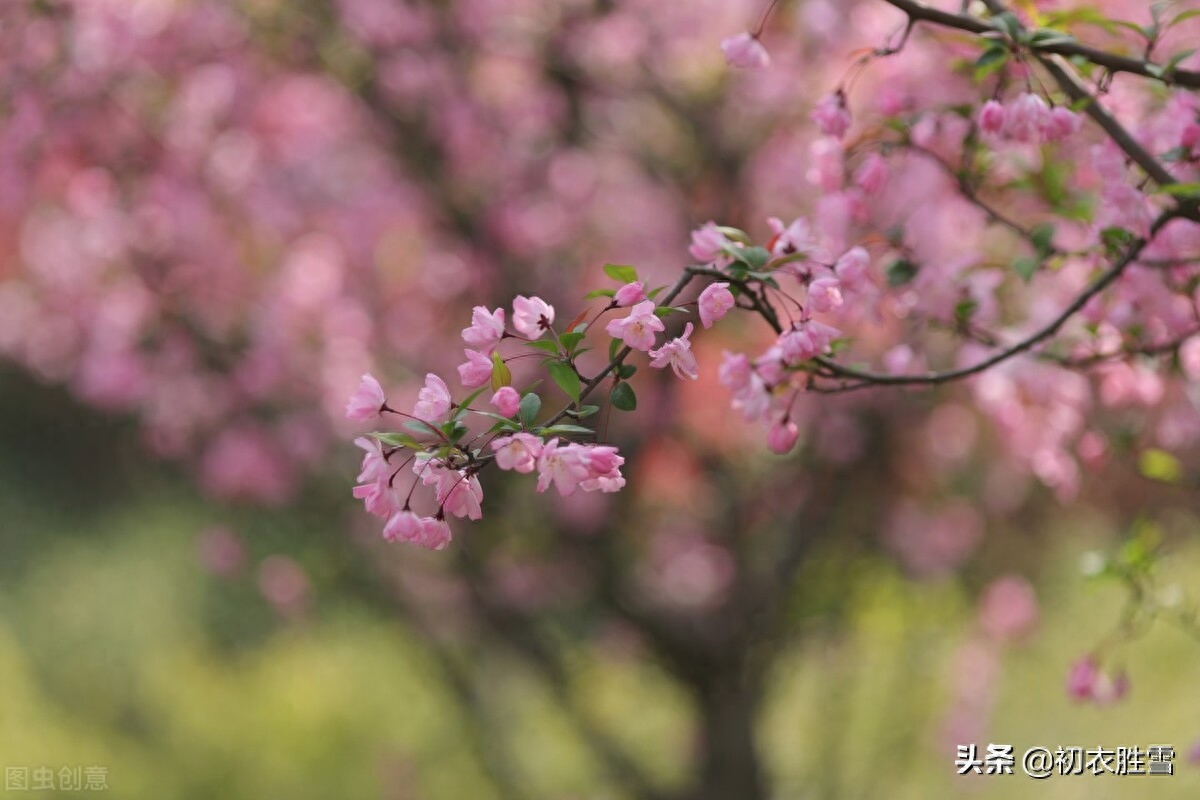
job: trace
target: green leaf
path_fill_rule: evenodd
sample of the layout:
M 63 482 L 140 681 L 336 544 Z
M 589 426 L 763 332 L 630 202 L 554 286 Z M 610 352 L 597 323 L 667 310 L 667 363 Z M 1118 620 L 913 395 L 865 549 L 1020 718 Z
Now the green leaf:
M 416 450 L 423 450 L 426 445 L 410 435 L 398 432 L 373 432 L 367 435 L 372 437 L 389 446 L 396 447 L 406 447 Z
M 625 411 L 632 411 L 636 409 L 637 403 L 636 395 L 629 383 L 621 382 L 616 385 L 612 390 L 610 394 L 610 401 L 613 407 Z
M 624 284 L 632 283 L 637 281 L 638 277 L 636 269 L 632 266 L 627 265 L 605 264 L 603 268 L 606 275 L 611 278 Z
M 1176 16 L 1168 23 L 1167 27 L 1169 28 L 1187 20 L 1193 18 L 1200 16 L 1200 9 L 1194 9 L 1182 12 Z
M 673 313 L 682 312 L 686 312 L 688 309 L 684 307 L 679 307 L 659 306 L 654 309 L 654 314 L 659 317 L 666 317 Z
M 467 414 L 471 403 L 483 393 L 484 388 L 479 388 L 465 398 L 459 403 L 456 404 L 454 411 L 451 417 L 451 421 L 456 421 L 461 419 Z
M 1020 32 L 1020 23 L 1016 16 L 1009 12 L 1004 12 L 997 15 L 990 20 L 993 27 L 1005 34 L 1011 39 L 1016 40 Z
M 603 297 L 612 298 L 616 295 L 616 290 L 610 289 L 598 289 L 589 292 L 583 296 L 585 300 L 596 299 L 594 298 Z
M 1031 32 L 1027 39 L 1027 43 L 1034 47 L 1048 47 L 1053 45 L 1071 43 L 1076 41 L 1071 35 L 1058 31 L 1042 29 Z
M 1012 264 L 1013 270 L 1024 280 L 1028 282 L 1036 272 L 1042 262 L 1039 259 L 1026 256 L 1022 256 L 1015 259 Z
M 513 420 L 503 419 L 496 422 L 492 427 L 488 429 L 487 433 L 490 434 L 501 432 L 513 432 L 521 430 L 521 426 Z
M 1200 194 L 1200 182 L 1193 182 L 1191 183 L 1179 183 L 1171 184 L 1161 187 L 1161 192 L 1173 196 L 1187 196 Z
M 1054 249 L 1053 240 L 1055 229 L 1054 225 L 1048 223 L 1044 223 L 1037 226 L 1030 231 L 1030 240 L 1039 256 L 1044 258 L 1052 254 Z
M 413 419 L 405 421 L 402 425 L 404 428 L 420 435 L 439 434 L 438 427 L 420 420 Z
M 609 362 L 616 358 L 618 352 L 624 344 L 623 340 L 614 338 L 610 341 L 609 350 Z
M 664 285 L 652 289 L 646 293 L 648 299 L 653 299 L 664 290 L 668 287 Z
M 898 287 L 911 282 L 919 270 L 919 266 L 913 262 L 904 258 L 900 258 L 891 264 L 886 271 L 887 281 L 890 287 Z
M 1176 457 L 1165 451 L 1155 448 L 1151 448 L 1142 452 L 1139 458 L 1139 472 L 1146 478 L 1166 483 L 1178 483 L 1182 474 L 1182 465 Z
M 1160 156 L 1161 160 L 1165 162 L 1176 162 L 1189 159 L 1191 156 L 1190 148 L 1186 148 L 1182 146 L 1178 146 L 1166 151 Z
M 1008 48 L 998 45 L 993 45 L 984 51 L 974 64 L 974 78 L 978 82 L 1000 69 L 1008 62 L 1010 54 Z
M 580 426 L 565 424 L 557 424 L 540 430 L 539 429 L 538 433 L 549 436 L 564 434 L 575 434 L 596 435 L 592 429 Z
M 511 371 L 501 357 L 498 352 L 493 352 L 492 356 L 493 366 L 491 381 L 491 387 L 493 392 L 498 391 L 502 387 L 510 385 L 512 380 L 512 376 Z
M 728 238 L 746 245 L 750 244 L 751 240 L 747 233 L 740 229 L 728 226 L 718 226 L 719 231 Z
M 547 368 L 553 381 L 561 389 L 577 404 L 579 401 L 582 387 L 580 379 L 574 367 L 562 361 L 549 364 Z
M 583 340 L 586 334 L 583 330 L 576 330 L 569 333 L 564 333 L 559 337 L 560 341 L 568 354 L 573 354 L 581 341 Z
M 555 355 L 559 355 L 559 347 L 557 343 L 552 340 L 536 340 L 524 342 L 525 346 Z
M 637 372 L 637 368 L 635 365 L 623 364 L 617 367 L 616 372 L 619 378 L 623 379 L 627 379 Z
M 764 248 L 758 246 L 742 248 L 737 250 L 735 256 L 738 260 L 744 263 L 751 269 L 756 270 L 761 269 L 767 265 L 771 258 L 770 252 Z
M 1105 247 L 1108 257 L 1118 257 L 1122 251 L 1134 241 L 1136 237 L 1131 231 L 1115 226 L 1111 226 L 1101 230 L 1101 240 Z
M 532 392 L 522 396 L 519 406 L 519 419 L 523 426 L 527 428 L 532 425 L 541 407 L 541 399 L 537 394 Z
M 584 405 L 577 409 L 567 409 L 566 413 L 570 416 L 576 419 L 582 419 L 592 415 L 599 411 L 599 406 L 595 405 Z

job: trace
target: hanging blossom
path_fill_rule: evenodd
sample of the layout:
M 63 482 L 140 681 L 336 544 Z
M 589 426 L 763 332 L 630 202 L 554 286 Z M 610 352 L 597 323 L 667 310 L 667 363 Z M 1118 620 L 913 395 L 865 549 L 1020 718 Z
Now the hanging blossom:
M 769 53 L 759 40 L 758 36 L 747 32 L 724 38 L 719 45 L 729 65 L 739 69 L 762 69 L 769 65 L 770 61 Z

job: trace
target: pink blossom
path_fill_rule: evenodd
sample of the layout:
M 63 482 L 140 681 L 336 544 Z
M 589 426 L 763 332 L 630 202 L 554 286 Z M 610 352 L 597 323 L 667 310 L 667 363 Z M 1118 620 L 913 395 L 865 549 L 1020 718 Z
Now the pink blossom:
M 772 424 L 768 432 L 767 444 L 769 449 L 776 454 L 783 455 L 791 451 L 795 445 L 799 435 L 799 429 L 795 423 L 786 417 Z
M 832 337 L 826 335 L 822 329 L 828 326 L 821 326 L 817 323 L 811 321 L 795 323 L 792 328 L 781 334 L 776 341 L 784 364 L 793 365 L 808 360 L 824 352 L 827 348 Z
M 482 517 L 481 504 L 483 497 L 482 487 L 476 475 L 468 473 L 464 470 L 446 470 L 441 471 L 436 489 L 437 499 L 445 512 L 460 518 L 465 517 L 476 521 Z
M 851 124 L 851 116 L 846 104 L 846 98 L 844 92 L 839 89 L 833 93 L 822 98 L 812 112 L 811 117 L 818 127 L 822 134 L 840 139 L 844 137 Z
M 543 333 L 553 323 L 555 316 L 554 308 L 538 297 L 527 297 L 519 295 L 514 298 L 513 305 L 513 325 L 520 334 L 531 340 L 539 338 Z
M 1043 138 L 1047 141 L 1058 141 L 1068 138 L 1078 132 L 1082 126 L 1082 121 L 1078 114 L 1063 106 L 1058 106 L 1050 111 L 1042 130 Z
M 577 455 L 570 445 L 559 447 L 559 439 L 555 438 L 544 445 L 538 457 L 537 465 L 539 473 L 537 492 L 544 492 L 552 483 L 561 496 L 568 496 L 574 493 L 580 482 L 585 479 L 586 475 L 578 461 Z
M 678 377 L 694 380 L 698 379 L 698 365 L 695 355 L 692 351 L 689 338 L 693 330 L 693 325 L 690 321 L 686 326 L 683 335 L 668 342 L 658 349 L 650 350 L 649 354 L 652 358 L 650 366 L 656 368 L 663 368 L 669 365 Z
M 729 282 L 717 282 L 709 285 L 701 293 L 698 299 L 698 310 L 700 319 L 704 328 L 710 328 L 717 321 L 724 317 L 729 310 L 735 305 L 735 299 L 729 288 Z
M 510 470 L 525 474 L 532 472 L 536 467 L 538 458 L 543 450 L 543 439 L 528 433 L 521 432 L 499 438 L 492 442 L 491 447 L 495 453 L 496 463 L 501 470 Z
M 868 155 L 855 173 L 854 178 L 855 184 L 869 194 L 873 195 L 882 191 L 889 177 L 889 170 L 887 161 L 881 154 L 872 152 Z
M 1194 154 L 1200 146 L 1200 122 L 1194 121 L 1189 121 L 1180 136 L 1180 145 L 1184 150 Z
M 407 508 L 393 514 L 388 520 L 383 530 L 383 538 L 390 542 L 398 542 L 419 543 L 422 535 L 422 521 L 420 517 Z
M 689 254 L 701 264 L 715 265 L 720 268 L 728 265 L 732 260 L 727 253 L 727 249 L 734 246 L 734 242 L 727 237 L 714 222 L 711 221 L 691 232 L 691 243 L 688 250 Z
M 493 394 L 490 400 L 491 405 L 495 407 L 502 416 L 511 417 L 518 413 L 520 405 L 520 395 L 512 386 L 503 386 Z
M 1094 660 L 1089 656 L 1077 660 L 1072 666 L 1067 676 L 1066 690 L 1069 697 L 1077 701 L 1092 699 L 1095 686 L 1099 676 L 1099 671 Z
M 770 56 L 755 34 L 746 32 L 725 38 L 721 41 L 720 46 L 728 64 L 734 68 L 745 69 L 760 69 L 766 67 L 770 62 Z
M 490 312 L 483 306 L 475 306 L 472 315 L 472 324 L 462 330 L 462 337 L 465 342 L 485 355 L 490 355 L 501 340 L 505 332 L 505 309 L 499 308 Z
M 748 421 L 757 419 L 766 413 L 770 403 L 770 397 L 763 379 L 752 367 L 747 357 L 743 354 L 734 354 L 724 351 L 722 363 L 717 374 L 720 384 L 730 389 L 733 395 L 733 409 L 741 411 Z
M 1037 623 L 1038 615 L 1037 599 L 1032 586 L 1024 578 L 1009 575 L 996 579 L 984 591 L 979 602 L 979 623 L 985 634 L 996 640 L 1004 642 L 1017 641 L 1029 635 Z
M 471 388 L 480 386 L 488 382 L 491 378 L 493 370 L 493 362 L 489 356 L 471 349 L 464 349 L 467 361 L 457 367 L 462 384 L 466 387 Z
M 647 299 L 645 292 L 645 285 L 643 281 L 636 281 L 625 285 L 617 291 L 614 297 L 614 301 L 618 307 L 628 307 L 643 302 Z
M 809 285 L 808 297 L 811 310 L 818 313 L 824 313 L 842 307 L 843 301 L 839 281 L 833 277 L 823 277 L 815 280 Z
M 649 351 L 654 344 L 655 334 L 665 329 L 664 323 L 654 314 L 655 303 L 648 300 L 634 306 L 626 318 L 613 320 L 608 323 L 605 331 L 612 337 L 622 339 L 627 346 L 640 351 Z
M 579 487 L 585 491 L 600 491 L 606 493 L 614 492 L 624 487 L 626 481 L 619 471 L 625 459 L 618 454 L 617 447 L 598 445 L 587 446 L 581 445 L 572 445 L 579 449 L 579 459 L 586 475 Z
M 1032 93 L 1024 93 L 1009 107 L 1005 127 L 1005 133 L 1009 138 L 1022 142 L 1035 142 L 1039 141 L 1050 122 L 1050 110 L 1042 96 Z
M 867 273 L 870 262 L 870 257 L 866 249 L 859 245 L 845 252 L 837 261 L 834 266 L 834 271 L 841 283 L 849 287 L 861 289 L 867 281 Z
M 421 519 L 421 536 L 418 544 L 430 549 L 439 551 L 445 549 L 452 539 L 452 532 L 447 522 L 441 517 L 426 517 Z
M 982 131 L 989 134 L 998 134 L 1003 130 L 1006 119 L 1006 111 L 1004 106 L 996 100 L 989 100 L 981 108 L 978 115 L 978 123 Z
M 418 394 L 418 400 L 413 409 L 413 416 L 428 423 L 435 424 L 444 420 L 450 410 L 452 403 L 451 395 L 445 382 L 439 377 L 432 373 L 428 373 L 425 380 L 425 384 Z
M 364 374 L 358 387 L 350 399 L 346 407 L 346 417 L 351 420 L 362 421 L 368 420 L 380 414 L 386 402 L 385 396 L 382 388 L 378 381 L 370 374 Z
M 575 444 L 560 445 L 558 439 L 553 439 L 544 445 L 538 459 L 539 478 L 537 488 L 542 493 L 553 483 L 561 496 L 569 496 L 578 488 L 588 491 L 614 492 L 623 487 L 625 482 L 619 468 L 625 461 L 612 446 L 587 446 Z
M 807 221 L 803 218 L 798 218 L 785 226 L 779 218 L 768 218 L 768 225 L 774 234 L 767 247 L 775 257 L 796 254 L 801 254 L 807 256 L 814 256 L 817 252 L 816 240 Z

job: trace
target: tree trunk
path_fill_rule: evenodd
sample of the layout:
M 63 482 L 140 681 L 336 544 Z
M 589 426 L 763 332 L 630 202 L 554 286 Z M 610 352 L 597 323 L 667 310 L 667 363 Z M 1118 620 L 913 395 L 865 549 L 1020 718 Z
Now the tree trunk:
M 698 783 L 692 796 L 696 800 L 763 800 L 767 795 L 766 782 L 762 772 L 756 747 L 755 727 L 760 694 L 759 688 L 744 675 L 742 670 L 734 668 L 715 671 L 706 676 L 703 684 L 697 687 L 701 732 L 699 759 L 696 772 Z

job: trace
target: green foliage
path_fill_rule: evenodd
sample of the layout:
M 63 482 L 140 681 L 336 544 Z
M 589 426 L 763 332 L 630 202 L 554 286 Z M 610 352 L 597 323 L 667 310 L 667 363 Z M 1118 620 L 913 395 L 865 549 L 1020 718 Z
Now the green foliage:
M 614 408 L 624 411 L 632 411 L 636 409 L 637 405 L 637 400 L 636 395 L 631 385 L 625 382 L 619 382 L 612 390 L 610 394 L 610 401 Z

